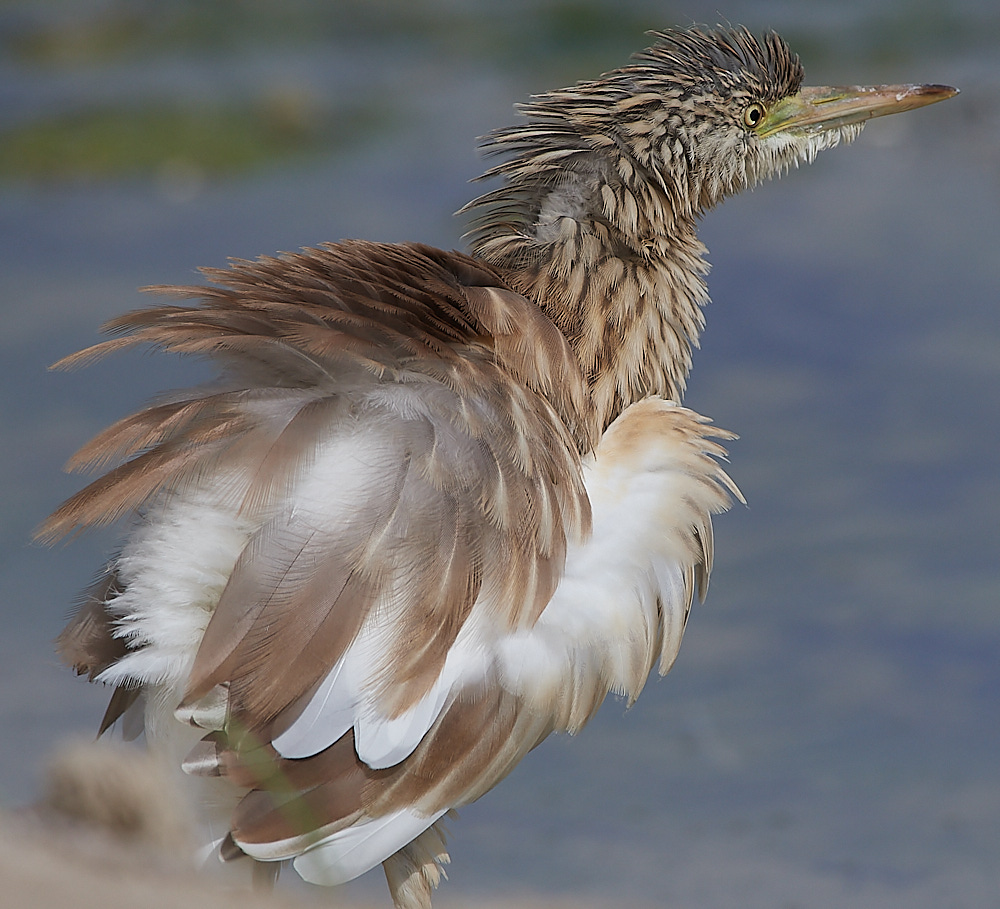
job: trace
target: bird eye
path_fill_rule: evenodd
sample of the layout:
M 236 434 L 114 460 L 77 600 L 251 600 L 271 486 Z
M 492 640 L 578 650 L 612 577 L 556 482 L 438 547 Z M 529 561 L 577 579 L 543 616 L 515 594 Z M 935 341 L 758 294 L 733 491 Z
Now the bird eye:
M 753 102 L 746 107 L 743 113 L 743 121 L 746 126 L 751 129 L 756 128 L 764 118 L 766 112 L 764 106 L 757 102 Z

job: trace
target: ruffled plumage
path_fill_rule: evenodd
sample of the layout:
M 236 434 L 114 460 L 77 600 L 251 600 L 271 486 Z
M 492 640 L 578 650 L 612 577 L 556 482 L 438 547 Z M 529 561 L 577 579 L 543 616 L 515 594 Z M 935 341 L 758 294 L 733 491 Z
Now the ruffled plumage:
M 100 731 L 123 717 L 183 768 L 205 797 L 205 840 L 226 859 L 291 860 L 306 880 L 335 885 L 381 863 L 399 909 L 427 909 L 446 857 L 442 818 L 484 794 L 550 733 L 580 730 L 610 692 L 634 701 L 655 666 L 663 674 L 674 664 L 694 597 L 706 591 L 713 558 L 712 516 L 742 497 L 720 464 L 729 434 L 679 404 L 708 301 L 696 218 L 723 198 L 858 133 L 870 96 L 828 128 L 757 135 L 758 118 L 800 89 L 802 67 L 778 36 L 694 30 L 657 34 L 657 44 L 602 79 L 531 99 L 524 123 L 489 136 L 488 149 L 508 156 L 489 172 L 504 184 L 473 202 L 472 256 L 421 246 L 350 241 L 205 271 L 208 286 L 154 289 L 178 301 L 133 312 L 108 324 L 109 339 L 58 363 L 75 367 L 135 344 L 211 358 L 221 369 L 216 383 L 173 395 L 119 421 L 78 451 L 69 468 L 105 472 L 55 511 L 39 532 L 43 540 L 129 517 L 132 523 L 121 550 L 82 601 L 57 646 L 67 664 L 116 688 Z M 883 96 L 914 107 L 949 95 L 935 86 Z

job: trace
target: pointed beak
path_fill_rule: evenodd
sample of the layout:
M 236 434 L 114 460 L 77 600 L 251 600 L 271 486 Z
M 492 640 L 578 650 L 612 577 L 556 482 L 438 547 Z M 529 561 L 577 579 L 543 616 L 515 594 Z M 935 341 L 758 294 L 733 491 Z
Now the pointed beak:
M 755 129 L 755 133 L 762 138 L 785 131 L 797 134 L 807 134 L 859 123 L 872 118 L 919 108 L 958 95 L 958 89 L 943 85 L 884 85 L 880 86 L 820 87 L 807 87 L 773 105 Z

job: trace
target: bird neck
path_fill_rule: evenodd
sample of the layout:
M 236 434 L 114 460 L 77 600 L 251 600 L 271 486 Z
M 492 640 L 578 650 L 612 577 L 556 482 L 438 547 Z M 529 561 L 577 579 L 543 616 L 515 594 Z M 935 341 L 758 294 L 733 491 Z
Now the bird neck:
M 473 253 L 498 269 L 511 286 L 541 307 L 564 333 L 578 358 L 594 404 L 594 429 L 600 432 L 631 403 L 655 393 L 679 402 L 684 390 L 693 349 L 704 326 L 702 307 L 707 301 L 705 249 L 697 237 L 693 215 L 677 215 L 659 178 L 638 172 L 639 165 L 621 158 L 614 173 L 593 156 L 581 156 L 552 179 L 552 174 L 538 171 L 507 172 L 508 184 L 471 204 L 481 212 L 471 236 Z

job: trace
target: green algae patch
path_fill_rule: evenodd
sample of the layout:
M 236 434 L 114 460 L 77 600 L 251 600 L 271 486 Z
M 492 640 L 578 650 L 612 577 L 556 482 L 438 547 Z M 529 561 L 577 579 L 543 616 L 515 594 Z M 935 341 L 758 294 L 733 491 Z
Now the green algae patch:
M 334 114 L 316 111 L 307 100 L 293 96 L 269 98 L 259 103 L 242 106 L 149 103 L 141 106 L 95 108 L 33 120 L 0 132 L 0 179 L 32 181 L 105 179 L 158 176 L 165 170 L 198 172 L 207 178 L 236 176 L 293 158 L 312 158 L 330 152 L 370 134 L 377 126 L 378 114 L 367 110 Z

